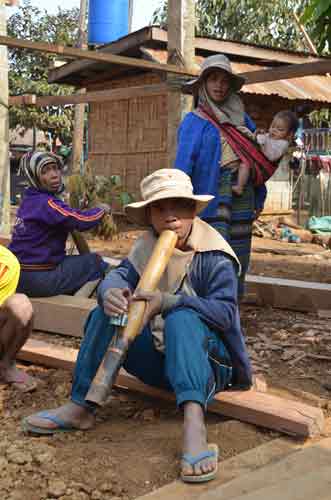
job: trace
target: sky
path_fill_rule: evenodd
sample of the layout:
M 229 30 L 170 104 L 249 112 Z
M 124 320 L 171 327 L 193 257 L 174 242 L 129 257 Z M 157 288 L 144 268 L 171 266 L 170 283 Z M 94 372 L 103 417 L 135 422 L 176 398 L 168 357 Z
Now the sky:
M 137 30 L 147 25 L 151 22 L 152 16 L 154 12 L 159 6 L 162 2 L 162 0 L 134 0 L 133 9 L 133 31 Z M 67 8 L 80 7 L 80 0 L 32 0 L 32 4 L 37 6 L 38 8 L 43 9 L 50 13 L 54 13 L 57 11 L 57 7 Z M 13 9 L 8 8 L 9 11 Z M 111 0 L 104 0 L 109 1 Z

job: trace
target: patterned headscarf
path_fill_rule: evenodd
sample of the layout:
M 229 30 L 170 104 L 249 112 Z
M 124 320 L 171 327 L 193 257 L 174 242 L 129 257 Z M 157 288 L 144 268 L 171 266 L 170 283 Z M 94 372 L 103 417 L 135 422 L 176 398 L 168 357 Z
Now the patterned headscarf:
M 27 153 L 22 157 L 20 162 L 19 173 L 25 175 L 28 181 L 30 186 L 38 189 L 42 189 L 40 182 L 40 176 L 42 168 L 46 165 L 52 163 L 56 163 L 61 170 L 63 169 L 63 163 L 61 158 L 53 153 L 41 151 L 35 151 Z M 62 192 L 64 188 L 63 184 L 59 189 L 58 194 Z
M 225 123 L 230 123 L 235 126 L 244 126 L 245 122 L 244 106 L 239 94 L 231 89 L 225 99 L 221 103 L 217 103 L 211 99 L 207 91 L 205 82 L 203 82 L 199 89 L 198 105 L 212 113 L 220 124 Z

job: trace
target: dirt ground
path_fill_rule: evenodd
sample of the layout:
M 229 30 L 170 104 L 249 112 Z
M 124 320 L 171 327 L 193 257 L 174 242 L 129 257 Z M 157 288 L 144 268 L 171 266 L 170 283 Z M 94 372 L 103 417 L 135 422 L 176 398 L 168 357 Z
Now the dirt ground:
M 115 392 L 111 404 L 98 413 L 98 426 L 89 432 L 62 433 L 49 437 L 36 438 L 24 435 L 20 428 L 21 418 L 34 412 L 63 404 L 70 394 L 71 374 L 61 370 L 52 370 L 28 365 L 23 368 L 40 379 L 40 387 L 33 394 L 23 395 L 11 388 L 0 388 L 0 500 L 51 500 L 57 498 L 64 500 L 108 500 L 133 499 L 172 481 L 178 477 L 180 454 L 181 416 L 174 406 L 123 392 Z M 324 409 L 326 415 L 331 414 L 330 394 L 331 386 L 331 320 L 319 318 L 315 315 L 243 305 L 241 309 L 242 322 L 255 372 L 263 375 L 274 392 L 283 396 L 302 400 Z M 251 271 L 255 274 L 313 281 L 331 282 L 330 259 L 326 258 L 321 247 L 303 244 L 308 253 L 302 256 L 267 253 L 253 253 Z M 222 460 L 277 437 L 277 433 L 213 415 L 208 415 L 209 441 L 219 443 Z M 138 235 L 137 231 L 129 231 L 113 242 L 93 241 L 91 246 L 105 255 L 124 256 Z M 36 336 L 52 342 L 78 347 L 79 340 L 37 333 Z M 297 245 L 256 239 L 256 245 L 271 249 L 270 245 L 285 245 L 292 252 Z

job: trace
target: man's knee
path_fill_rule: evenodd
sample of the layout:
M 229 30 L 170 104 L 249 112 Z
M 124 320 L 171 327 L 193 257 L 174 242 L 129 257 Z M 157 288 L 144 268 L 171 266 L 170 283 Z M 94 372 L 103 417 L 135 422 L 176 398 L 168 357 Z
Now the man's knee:
M 177 341 L 187 341 L 192 338 L 191 332 L 202 326 L 202 322 L 200 318 L 196 312 L 191 309 L 183 308 L 169 313 L 165 319 L 165 331 L 166 337 L 170 336 L 173 338 L 175 337 Z
M 8 313 L 9 318 L 13 320 L 18 327 L 22 328 L 26 328 L 32 325 L 33 319 L 33 308 L 31 303 L 29 299 L 26 295 L 17 293 L 8 298 L 5 302 L 3 306 Z

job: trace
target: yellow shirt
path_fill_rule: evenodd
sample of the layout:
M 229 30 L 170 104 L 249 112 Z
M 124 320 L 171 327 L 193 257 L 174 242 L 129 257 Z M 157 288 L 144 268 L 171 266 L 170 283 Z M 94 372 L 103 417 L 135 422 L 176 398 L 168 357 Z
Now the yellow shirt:
M 20 274 L 20 266 L 18 261 L 16 257 L 6 248 L 0 245 L 0 307 L 4 302 L 5 300 L 15 293 L 17 286 Z

